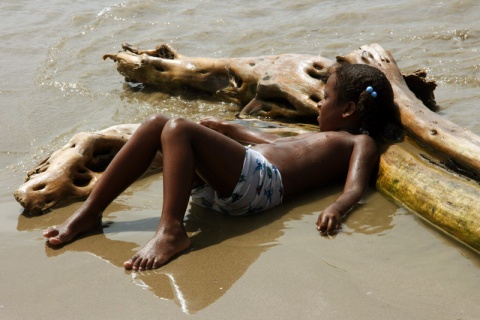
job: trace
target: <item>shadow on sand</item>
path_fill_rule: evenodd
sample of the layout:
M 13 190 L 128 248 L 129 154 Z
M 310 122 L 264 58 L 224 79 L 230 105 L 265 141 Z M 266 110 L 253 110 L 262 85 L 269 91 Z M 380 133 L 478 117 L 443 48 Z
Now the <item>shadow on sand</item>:
M 319 210 L 333 201 L 340 193 L 341 187 L 337 186 L 326 190 L 317 190 L 261 214 L 242 217 L 232 217 L 219 214 L 193 205 L 189 208 L 185 220 L 185 225 L 192 242 L 191 249 L 158 270 L 139 272 L 124 271 L 127 275 L 131 275 L 133 283 L 148 289 L 160 298 L 174 301 L 186 313 L 194 313 L 203 309 L 219 299 L 246 271 L 262 254 L 270 248 L 280 244 L 279 240 L 284 233 L 288 222 L 314 216 L 314 222 Z M 139 211 L 115 201 L 104 215 L 105 227 L 80 237 L 75 241 L 60 248 L 51 248 L 45 244 L 45 252 L 48 257 L 54 257 L 67 252 L 86 252 L 99 257 L 122 269 L 123 262 L 129 258 L 140 248 L 137 243 L 149 238 L 153 235 L 159 220 L 154 210 L 146 218 L 144 212 L 139 213 L 140 219 L 121 222 L 122 212 Z M 345 222 L 345 235 L 357 232 L 368 234 L 379 234 L 392 227 L 393 211 L 380 215 L 372 215 L 379 210 L 370 208 L 376 202 L 376 197 L 382 197 L 373 191 L 365 196 L 369 205 L 360 204 Z M 76 203 L 68 207 L 58 209 L 53 213 L 35 217 L 20 215 L 17 229 L 21 231 L 33 231 L 63 222 L 80 204 Z M 316 232 L 313 222 L 311 231 Z

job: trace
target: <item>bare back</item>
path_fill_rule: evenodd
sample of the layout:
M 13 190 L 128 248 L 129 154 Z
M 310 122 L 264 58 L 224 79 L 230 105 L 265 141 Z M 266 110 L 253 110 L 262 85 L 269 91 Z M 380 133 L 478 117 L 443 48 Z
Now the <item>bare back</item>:
M 348 175 L 356 175 L 355 179 L 358 179 L 358 175 L 369 176 L 376 162 L 377 154 L 376 147 L 373 139 L 365 135 L 353 135 L 346 132 L 333 131 L 329 132 L 322 132 L 310 133 L 294 137 L 281 138 L 270 144 L 259 144 L 252 148 L 261 153 L 281 171 L 284 188 L 284 198 L 286 199 L 314 188 L 336 182 L 344 182 Z M 367 172 L 356 172 L 362 170 Z

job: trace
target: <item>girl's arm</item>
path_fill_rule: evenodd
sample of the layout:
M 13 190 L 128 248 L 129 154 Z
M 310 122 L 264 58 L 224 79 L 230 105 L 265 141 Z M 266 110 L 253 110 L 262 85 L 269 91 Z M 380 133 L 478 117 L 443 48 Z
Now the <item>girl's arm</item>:
M 263 132 L 257 129 L 251 128 L 238 124 L 227 121 L 213 117 L 202 119 L 200 122 L 201 125 L 208 127 L 225 135 L 239 142 L 249 144 L 266 144 L 271 143 L 275 141 L 281 137 L 274 134 Z
M 326 234 L 335 232 L 340 228 L 341 218 L 344 215 L 356 205 L 361 198 L 368 186 L 373 171 L 378 161 L 378 152 L 374 141 L 371 137 L 364 135 L 355 136 L 355 141 L 350 160 L 348 173 L 343 192 L 335 202 L 320 213 L 317 223 L 317 229 L 322 233 Z

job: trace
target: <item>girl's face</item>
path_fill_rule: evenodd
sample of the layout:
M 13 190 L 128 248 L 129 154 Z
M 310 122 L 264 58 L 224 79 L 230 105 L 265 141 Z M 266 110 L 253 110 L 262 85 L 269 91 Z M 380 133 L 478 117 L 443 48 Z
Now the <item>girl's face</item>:
M 337 81 L 335 73 L 328 78 L 328 79 L 326 84 L 324 88 L 324 99 L 320 101 L 317 105 L 319 111 L 319 115 L 317 118 L 319 125 L 320 131 L 333 131 L 341 129 L 340 127 L 343 116 L 344 108 L 338 104 L 337 99 L 337 93 L 335 89 Z

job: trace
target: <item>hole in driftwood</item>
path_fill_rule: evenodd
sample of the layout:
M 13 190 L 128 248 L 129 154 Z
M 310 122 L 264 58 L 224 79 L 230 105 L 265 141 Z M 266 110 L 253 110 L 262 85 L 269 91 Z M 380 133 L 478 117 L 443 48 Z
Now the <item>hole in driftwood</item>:
M 229 78 L 231 83 L 233 84 L 235 88 L 240 88 L 243 84 L 243 80 L 234 73 L 233 71 L 229 70 Z
M 46 184 L 42 183 L 37 185 L 34 187 L 33 186 L 33 191 L 38 191 L 43 190 L 46 186 Z
M 118 151 L 118 149 L 100 149 L 96 151 L 95 151 L 92 158 L 90 162 L 86 164 L 86 167 L 90 170 L 94 172 L 101 172 L 105 171 L 105 170 L 111 161 Z
M 154 69 L 159 72 L 164 72 L 165 70 L 159 66 L 154 66 Z
M 310 96 L 310 99 L 316 103 L 320 102 L 322 100 L 319 96 L 315 95 L 311 95 L 313 96 Z
M 86 172 L 88 171 L 84 168 L 78 168 L 77 171 L 77 173 L 82 174 L 88 173 Z
M 73 184 L 78 187 L 83 187 L 87 186 L 91 182 L 91 178 L 87 177 L 78 177 L 80 178 L 76 178 L 73 180 Z

